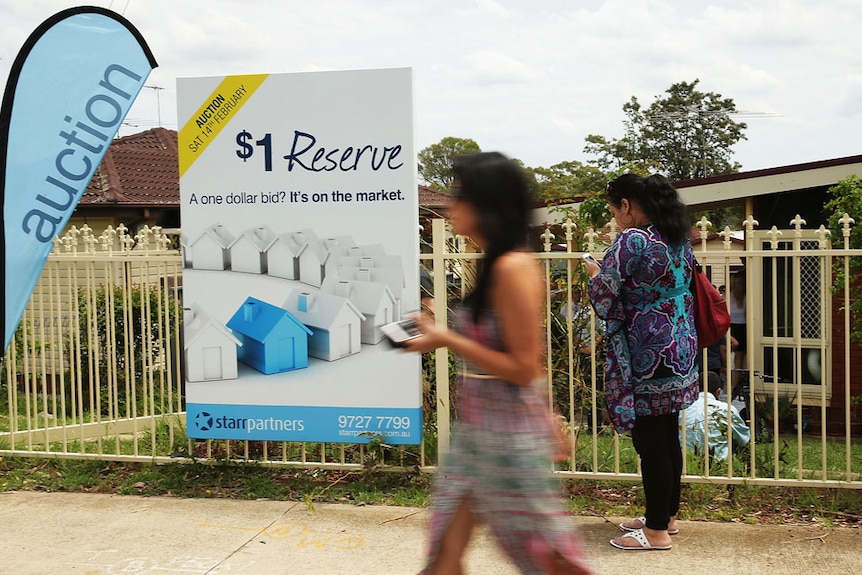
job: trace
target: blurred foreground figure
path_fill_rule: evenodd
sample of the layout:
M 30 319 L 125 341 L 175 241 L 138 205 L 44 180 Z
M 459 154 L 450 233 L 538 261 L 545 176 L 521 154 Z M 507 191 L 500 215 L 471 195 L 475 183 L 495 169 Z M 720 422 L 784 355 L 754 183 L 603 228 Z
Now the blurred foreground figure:
M 459 422 L 453 427 L 451 450 L 446 454 L 435 479 L 428 561 L 423 574 L 445 575 L 462 573 L 461 560 L 475 525 L 484 523 L 519 570 L 526 574 L 590 574 L 571 516 L 563 510 L 559 484 L 552 474 L 552 461 L 565 444 L 541 386 L 546 377 L 541 367 L 543 354 L 540 331 L 543 311 L 543 286 L 540 268 L 534 258 L 522 250 L 527 240 L 532 201 L 527 182 L 519 166 L 498 153 L 483 153 L 455 158 L 456 181 L 450 219 L 456 233 L 470 237 L 484 252 L 475 286 L 457 312 L 453 331 L 437 325 L 427 314 L 418 318 L 423 335 L 409 342 L 408 351 L 425 352 L 446 346 L 465 360 L 465 370 L 458 395 Z

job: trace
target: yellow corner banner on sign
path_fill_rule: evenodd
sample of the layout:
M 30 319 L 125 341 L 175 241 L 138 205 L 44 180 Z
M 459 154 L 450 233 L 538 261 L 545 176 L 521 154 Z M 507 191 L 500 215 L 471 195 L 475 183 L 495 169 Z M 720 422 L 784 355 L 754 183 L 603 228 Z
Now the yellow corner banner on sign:
M 261 74 L 258 75 L 248 75 L 226 76 L 181 129 L 178 135 L 179 153 L 179 173 L 181 177 L 202 154 L 207 147 L 249 99 L 269 75 Z

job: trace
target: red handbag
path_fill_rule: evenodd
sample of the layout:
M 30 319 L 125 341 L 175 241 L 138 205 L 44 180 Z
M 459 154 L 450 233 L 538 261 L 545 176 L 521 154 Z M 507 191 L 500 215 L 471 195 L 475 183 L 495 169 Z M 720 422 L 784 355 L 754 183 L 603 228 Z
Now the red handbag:
M 703 272 L 700 265 L 696 261 L 690 286 L 694 301 L 694 319 L 699 349 L 706 348 L 716 343 L 726 334 L 731 322 L 729 310 L 725 300 Z

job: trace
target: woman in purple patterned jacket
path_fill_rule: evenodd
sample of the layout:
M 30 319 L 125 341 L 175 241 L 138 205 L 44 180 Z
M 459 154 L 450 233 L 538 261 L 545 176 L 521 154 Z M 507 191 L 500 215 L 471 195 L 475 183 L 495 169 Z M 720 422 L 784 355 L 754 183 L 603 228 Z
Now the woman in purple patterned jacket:
M 631 432 L 633 444 L 640 458 L 646 506 L 645 516 L 620 524 L 625 534 L 610 541 L 613 546 L 624 550 L 671 549 L 670 535 L 678 532 L 677 515 L 679 509 L 682 454 L 678 436 L 679 413 L 697 399 L 699 390 L 696 362 L 697 344 L 693 318 L 693 300 L 689 289 L 694 258 L 688 238 L 690 218 L 677 192 L 665 177 L 656 174 L 646 178 L 633 174 L 625 174 L 608 183 L 606 195 L 610 210 L 622 231 L 605 254 L 600 267 L 588 263 L 590 299 L 597 315 L 606 321 L 607 352 L 605 393 L 609 414 L 618 433 Z

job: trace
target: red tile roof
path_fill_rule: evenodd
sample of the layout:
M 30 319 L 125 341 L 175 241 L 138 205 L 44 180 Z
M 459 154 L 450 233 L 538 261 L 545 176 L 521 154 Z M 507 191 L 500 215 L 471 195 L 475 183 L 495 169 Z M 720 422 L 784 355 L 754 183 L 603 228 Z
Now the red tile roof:
M 418 203 L 420 206 L 434 208 L 444 208 L 449 206 L 452 201 L 452 197 L 448 194 L 427 186 L 419 185 L 418 188 Z
M 177 132 L 159 127 L 116 139 L 112 142 L 83 195 L 80 205 L 112 205 L 128 207 L 180 207 L 178 161 Z

